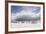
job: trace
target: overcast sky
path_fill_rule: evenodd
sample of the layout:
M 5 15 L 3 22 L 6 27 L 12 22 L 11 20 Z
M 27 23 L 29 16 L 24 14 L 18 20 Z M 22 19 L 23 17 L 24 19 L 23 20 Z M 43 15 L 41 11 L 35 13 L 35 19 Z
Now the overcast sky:
M 19 16 L 24 15 L 28 15 L 34 18 L 39 17 L 40 13 L 40 7 L 34 6 L 11 6 L 11 11 L 12 17 L 11 15 L 12 19 L 14 19 Z
M 24 10 L 28 10 L 33 12 L 36 13 L 40 12 L 40 7 L 35 6 L 37 7 L 33 6 L 11 6 L 11 11 L 12 13 L 16 13 L 21 11 Z

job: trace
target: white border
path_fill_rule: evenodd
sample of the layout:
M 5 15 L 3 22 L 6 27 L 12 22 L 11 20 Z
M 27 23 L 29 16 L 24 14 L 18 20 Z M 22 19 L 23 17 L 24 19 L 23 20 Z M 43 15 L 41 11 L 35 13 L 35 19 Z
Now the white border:
M 16 31 L 27 30 L 38 30 L 43 29 L 43 5 L 33 4 L 26 4 L 22 3 L 24 4 L 18 3 L 8 3 L 8 31 Z M 18 6 L 40 6 L 41 8 L 41 28 L 27 28 L 15 29 L 17 28 L 14 29 L 10 28 L 11 22 L 10 20 L 11 16 L 11 5 Z

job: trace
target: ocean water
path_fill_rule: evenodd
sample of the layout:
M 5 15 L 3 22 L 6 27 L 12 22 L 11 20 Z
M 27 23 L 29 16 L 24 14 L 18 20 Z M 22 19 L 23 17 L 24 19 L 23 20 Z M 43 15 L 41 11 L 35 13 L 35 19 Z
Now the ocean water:
M 40 21 L 35 21 L 34 24 L 31 20 L 30 22 L 28 21 L 24 21 L 23 23 L 21 22 L 15 23 L 11 23 L 11 28 L 39 28 L 41 25 Z

